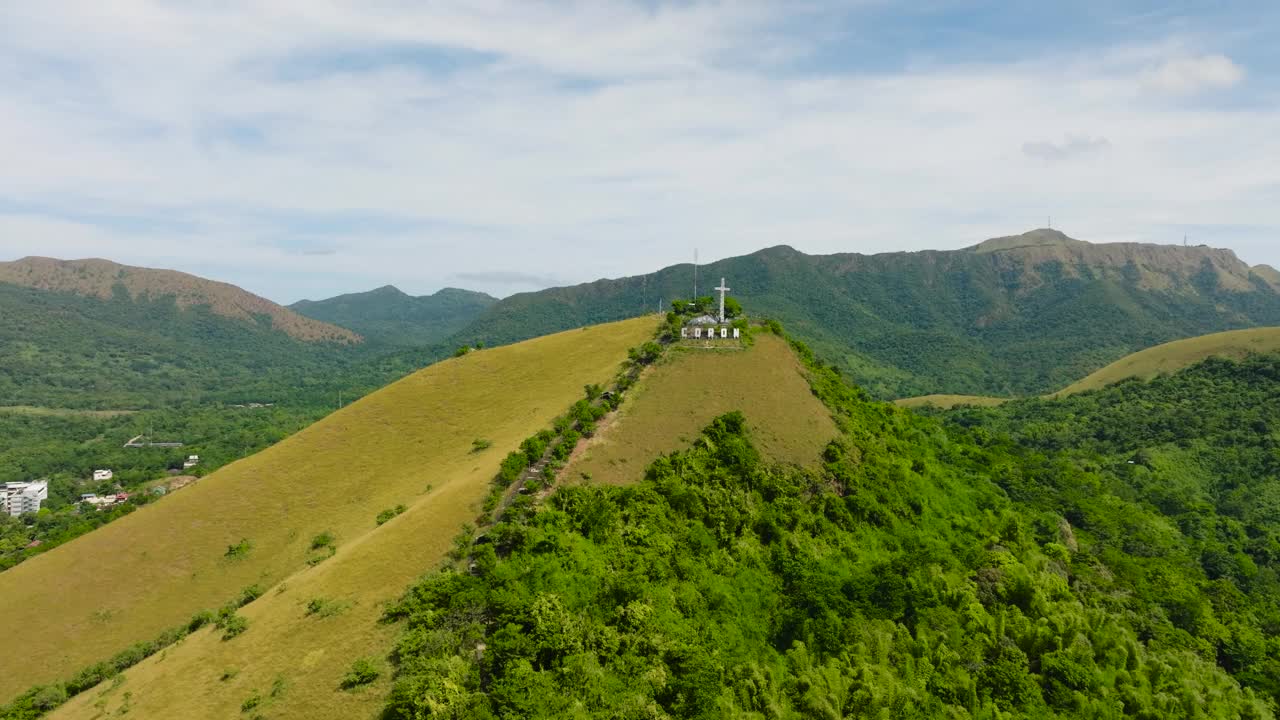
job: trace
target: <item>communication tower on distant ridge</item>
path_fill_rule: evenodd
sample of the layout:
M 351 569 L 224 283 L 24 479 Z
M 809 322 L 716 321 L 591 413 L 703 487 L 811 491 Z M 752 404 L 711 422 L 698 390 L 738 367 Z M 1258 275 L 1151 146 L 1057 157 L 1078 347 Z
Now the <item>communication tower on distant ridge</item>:
M 693 283 L 693 300 L 696 302 L 698 296 L 697 293 L 698 260 L 698 251 L 696 247 L 694 252 Z

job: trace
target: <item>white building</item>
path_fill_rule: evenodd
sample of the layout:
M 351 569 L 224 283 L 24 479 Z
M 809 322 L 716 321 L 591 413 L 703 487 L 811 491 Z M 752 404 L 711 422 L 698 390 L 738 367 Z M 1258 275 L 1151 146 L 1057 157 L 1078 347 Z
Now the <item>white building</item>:
M 108 469 L 93 470 L 93 481 L 99 482 L 112 480 L 114 476 L 113 471 Z
M 17 517 L 23 514 L 39 512 L 42 502 L 48 498 L 48 481 L 42 480 L 29 482 L 13 482 L 5 483 L 3 494 L 3 511 L 13 517 Z
M 183 466 L 184 469 L 189 469 L 196 466 L 199 462 L 199 455 L 190 455 L 184 463 Z

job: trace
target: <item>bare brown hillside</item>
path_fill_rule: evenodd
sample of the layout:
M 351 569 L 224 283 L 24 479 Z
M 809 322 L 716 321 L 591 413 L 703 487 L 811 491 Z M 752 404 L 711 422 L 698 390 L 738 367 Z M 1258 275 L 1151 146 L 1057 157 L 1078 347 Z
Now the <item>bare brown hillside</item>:
M 358 343 L 362 340 L 359 335 L 338 326 L 305 317 L 289 309 L 230 284 L 209 280 L 177 271 L 132 267 L 101 259 L 63 260 L 41 257 L 28 257 L 12 262 L 0 262 L 0 282 L 43 290 L 110 299 L 119 286 L 132 298 L 155 299 L 173 297 L 179 307 L 206 306 L 215 314 L 235 319 L 250 321 L 263 317 L 270 318 L 272 327 L 302 341 L 321 342 Z

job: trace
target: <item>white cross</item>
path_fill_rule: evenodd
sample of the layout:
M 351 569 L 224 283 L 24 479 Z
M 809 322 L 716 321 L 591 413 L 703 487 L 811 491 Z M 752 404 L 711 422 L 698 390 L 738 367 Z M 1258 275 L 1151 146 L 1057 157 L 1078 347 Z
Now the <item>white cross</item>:
M 725 286 L 725 280 L 722 276 L 720 286 L 713 289 L 720 292 L 719 309 L 719 321 L 724 323 L 725 319 L 724 304 L 725 293 L 731 289 Z

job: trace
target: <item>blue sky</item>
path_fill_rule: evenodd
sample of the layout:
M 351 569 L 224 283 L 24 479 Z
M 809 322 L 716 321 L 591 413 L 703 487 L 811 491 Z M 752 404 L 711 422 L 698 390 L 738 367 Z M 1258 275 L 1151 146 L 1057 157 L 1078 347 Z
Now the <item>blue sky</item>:
M 713 2 L 478 0 L 447 2 L 293 0 L 205 3 L 71 0 L 0 4 L 0 260 L 31 254 L 108 258 L 133 264 L 170 267 L 233 282 L 283 303 L 394 284 L 415 294 L 458 285 L 500 294 L 638 273 L 691 259 L 694 246 L 709 260 L 785 243 L 811 253 L 957 248 L 1046 224 L 1091 241 L 1198 242 L 1233 248 L 1246 262 L 1280 265 L 1280 102 L 1277 4 L 1189 2 Z

